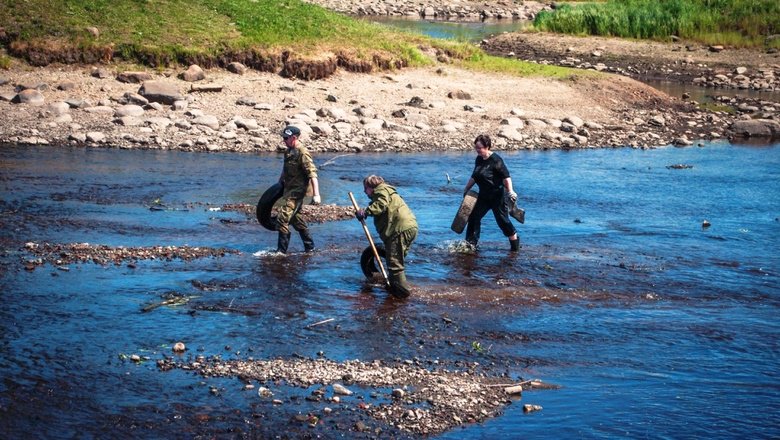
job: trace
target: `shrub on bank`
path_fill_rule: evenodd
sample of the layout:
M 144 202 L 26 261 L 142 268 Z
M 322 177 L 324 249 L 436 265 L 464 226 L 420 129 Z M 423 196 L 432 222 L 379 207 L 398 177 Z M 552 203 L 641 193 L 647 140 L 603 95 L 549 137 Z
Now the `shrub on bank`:
M 574 6 L 566 4 L 555 10 L 541 12 L 534 21 L 534 28 L 553 32 L 644 39 L 666 39 L 673 35 L 712 44 L 723 44 L 735 46 L 761 46 L 765 44 L 767 37 L 780 32 L 780 3 L 776 0 L 609 0 L 602 3 L 592 3 Z

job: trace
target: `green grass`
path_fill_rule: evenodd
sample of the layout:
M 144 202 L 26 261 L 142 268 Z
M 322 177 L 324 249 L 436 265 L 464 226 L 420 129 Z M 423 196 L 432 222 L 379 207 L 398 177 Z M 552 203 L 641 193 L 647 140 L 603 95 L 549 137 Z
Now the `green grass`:
M 487 56 L 481 49 L 469 43 L 435 40 L 362 20 L 357 20 L 299 0 L 0 0 L 0 24 L 8 36 L 4 43 L 13 55 L 37 52 L 44 53 L 42 65 L 50 52 L 79 50 L 92 53 L 91 57 L 81 56 L 81 62 L 118 57 L 123 60 L 156 66 L 202 60 L 206 61 L 238 53 L 278 54 L 287 50 L 298 56 L 315 58 L 323 52 L 346 53 L 359 60 L 372 60 L 376 54 L 400 60 L 407 66 L 422 66 L 434 63 L 419 47 L 433 47 L 446 53 L 455 63 L 471 69 L 525 76 L 548 76 L 563 78 L 571 75 L 570 70 Z M 86 28 L 95 26 L 100 30 L 99 36 L 93 37 Z
M 544 11 L 535 18 L 534 27 L 539 30 L 563 33 L 610 36 L 643 39 L 667 39 L 673 35 L 710 44 L 722 44 L 732 46 L 756 47 L 764 45 L 767 36 L 780 33 L 780 1 L 774 0 L 609 0 L 602 3 L 593 3 L 577 5 L 565 5 L 553 11 Z
M 0 54 L 0 69 L 7 70 L 10 68 L 11 64 L 11 60 L 8 56 Z

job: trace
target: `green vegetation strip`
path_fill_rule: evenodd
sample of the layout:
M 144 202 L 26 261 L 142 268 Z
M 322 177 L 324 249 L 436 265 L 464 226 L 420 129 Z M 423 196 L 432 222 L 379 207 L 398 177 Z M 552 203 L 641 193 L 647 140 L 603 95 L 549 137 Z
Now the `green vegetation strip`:
M 780 32 L 780 1 L 774 0 L 609 0 L 605 2 L 574 5 L 564 5 L 553 11 L 544 11 L 535 18 L 534 27 L 539 30 L 571 34 L 612 36 L 642 39 L 667 39 L 672 35 L 705 43 L 744 47 L 776 46 L 780 40 L 766 38 Z
M 453 62 L 468 68 L 521 76 L 549 76 L 562 78 L 571 75 L 567 70 L 486 56 L 482 50 L 468 43 L 437 40 L 338 14 L 300 0 L 178 0 L 0 0 L 0 40 L 13 55 L 26 57 L 31 63 L 43 65 L 53 61 L 91 63 L 116 57 L 153 66 L 180 63 L 199 62 L 207 67 L 235 58 L 254 62 L 253 67 L 279 68 L 279 54 L 288 51 L 298 57 L 316 59 L 324 54 L 335 53 L 381 67 L 398 65 L 425 66 L 435 62 L 419 48 L 432 48 L 439 53 L 446 53 Z M 91 26 L 99 29 L 97 37 L 86 30 Z M 394 59 L 401 63 L 381 63 L 376 56 L 381 60 Z

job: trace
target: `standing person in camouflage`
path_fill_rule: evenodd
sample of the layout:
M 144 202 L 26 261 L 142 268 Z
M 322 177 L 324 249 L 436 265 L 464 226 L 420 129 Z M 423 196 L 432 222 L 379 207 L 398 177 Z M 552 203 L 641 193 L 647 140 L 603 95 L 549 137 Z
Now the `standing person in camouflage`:
M 357 210 L 356 216 L 360 221 L 369 216 L 374 216 L 374 224 L 385 246 L 390 282 L 391 293 L 395 296 L 404 298 L 410 296 L 410 287 L 406 280 L 404 263 L 404 259 L 417 235 L 418 227 L 415 216 L 397 192 L 395 188 L 385 183 L 382 177 L 374 175 L 370 175 L 363 180 L 364 192 L 371 198 L 371 203 L 364 209 Z
M 289 228 L 290 223 L 300 235 L 306 252 L 314 252 L 315 246 L 307 225 L 299 213 L 310 184 L 313 190 L 313 204 L 317 205 L 321 203 L 321 199 L 319 191 L 317 171 L 311 155 L 299 140 L 301 132 L 299 128 L 292 126 L 288 126 L 281 132 L 287 149 L 284 155 L 283 169 L 279 181 L 285 187 L 281 200 L 282 205 L 278 210 L 277 218 L 278 242 L 277 252 L 286 253 L 289 245 L 291 234 Z

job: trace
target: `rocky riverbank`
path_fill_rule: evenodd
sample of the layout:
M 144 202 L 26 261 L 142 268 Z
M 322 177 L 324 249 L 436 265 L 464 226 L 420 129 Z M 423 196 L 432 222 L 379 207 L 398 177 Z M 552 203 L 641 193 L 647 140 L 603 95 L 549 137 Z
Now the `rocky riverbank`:
M 712 111 L 666 95 L 631 79 L 613 75 L 572 73 L 571 79 L 520 78 L 466 70 L 441 63 L 438 67 L 399 70 L 385 73 L 363 74 L 339 71 L 327 78 L 315 81 L 292 80 L 275 74 L 237 68 L 204 70 L 196 67 L 159 72 L 131 70 L 122 66 L 93 68 L 72 66 L 39 68 L 19 67 L 5 73 L 0 86 L 0 142 L 16 144 L 245 152 L 272 152 L 284 149 L 279 132 L 288 123 L 302 128 L 304 141 L 314 152 L 469 150 L 475 135 L 486 133 L 495 137 L 497 148 L 507 150 L 546 148 L 643 147 L 693 144 L 696 139 L 716 139 L 730 135 L 729 128 L 738 117 L 727 111 Z
M 668 43 L 648 41 L 639 41 L 600 37 L 579 37 L 559 34 L 537 33 L 511 33 L 496 36 L 482 42 L 483 49 L 492 54 L 547 64 L 614 73 L 639 79 L 650 78 L 692 84 L 715 89 L 741 89 L 767 92 L 780 91 L 780 54 L 774 50 L 740 49 L 703 45 L 698 43 L 677 41 Z
M 352 15 L 383 16 L 405 16 L 432 19 L 457 20 L 512 19 L 533 20 L 539 11 L 552 8 L 550 3 L 531 1 L 524 1 L 520 2 L 505 0 L 476 1 L 468 0 L 461 1 L 455 0 L 431 0 L 423 3 L 409 0 L 306 0 L 312 3 L 334 11 Z

